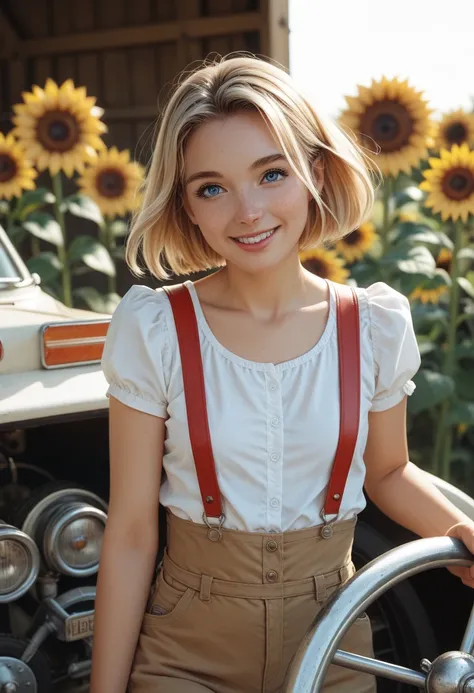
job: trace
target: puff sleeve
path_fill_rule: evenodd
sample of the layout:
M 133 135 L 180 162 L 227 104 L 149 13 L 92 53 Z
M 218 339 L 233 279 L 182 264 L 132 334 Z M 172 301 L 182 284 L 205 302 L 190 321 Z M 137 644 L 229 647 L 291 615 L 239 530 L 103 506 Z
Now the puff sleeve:
M 420 366 L 420 355 L 413 326 L 409 303 L 406 297 L 381 281 L 369 287 L 367 291 L 369 306 L 373 349 L 375 365 L 375 391 L 372 403 L 371 411 L 381 411 L 391 408 L 400 402 L 405 395 L 412 395 L 416 385 L 411 380 Z
M 129 407 L 163 418 L 167 418 L 167 374 L 169 355 L 165 298 L 163 292 L 157 292 L 148 287 L 135 285 L 123 297 L 113 314 L 107 335 L 101 363 L 103 372 L 109 385 L 106 395 L 114 397 Z

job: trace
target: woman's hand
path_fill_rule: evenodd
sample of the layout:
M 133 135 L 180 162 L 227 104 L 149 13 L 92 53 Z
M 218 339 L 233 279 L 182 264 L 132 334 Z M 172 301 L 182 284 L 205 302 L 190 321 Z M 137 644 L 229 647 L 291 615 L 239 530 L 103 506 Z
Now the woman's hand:
M 461 540 L 472 554 L 474 555 L 474 524 L 466 523 L 462 522 L 455 525 L 446 532 L 446 536 L 456 538 Z M 466 586 L 474 588 L 474 565 L 467 567 L 457 567 L 449 568 L 450 572 L 459 577 Z

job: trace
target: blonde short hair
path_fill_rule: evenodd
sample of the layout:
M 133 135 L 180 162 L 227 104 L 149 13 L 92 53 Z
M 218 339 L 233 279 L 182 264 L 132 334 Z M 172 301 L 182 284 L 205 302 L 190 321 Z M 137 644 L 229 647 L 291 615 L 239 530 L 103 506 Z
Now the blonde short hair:
M 369 216 L 374 200 L 374 188 L 364 152 L 331 120 L 317 113 L 313 105 L 297 89 L 291 77 L 282 69 L 260 59 L 241 55 L 215 60 L 184 76 L 166 105 L 159 128 L 153 155 L 144 186 L 143 204 L 133 220 L 127 243 L 126 258 L 130 269 L 137 275 L 143 274 L 138 261 L 140 253 L 148 270 L 159 280 L 168 279 L 170 270 L 175 274 L 187 274 L 225 265 L 225 260 L 208 245 L 198 227 L 191 222 L 183 206 L 184 153 L 187 140 L 191 133 L 204 122 L 241 111 L 257 111 L 265 119 L 292 169 L 311 193 L 307 223 L 300 240 L 300 249 L 335 242 L 359 226 Z M 320 193 L 317 189 L 313 169 L 321 164 L 324 170 L 324 182 Z

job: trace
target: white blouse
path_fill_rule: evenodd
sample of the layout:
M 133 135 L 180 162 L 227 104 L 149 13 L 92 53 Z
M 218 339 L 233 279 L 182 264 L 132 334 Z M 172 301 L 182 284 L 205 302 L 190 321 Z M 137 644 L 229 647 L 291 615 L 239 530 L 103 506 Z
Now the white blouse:
M 225 348 L 215 337 L 206 321 L 193 282 L 185 282 L 191 293 L 199 326 L 210 431 L 227 528 L 262 532 L 296 530 L 319 524 L 339 433 L 338 359 L 335 293 L 331 283 L 329 316 L 324 332 L 315 346 L 301 356 L 276 365 L 245 360 Z M 178 343 L 170 304 L 164 290 L 135 285 L 125 295 L 113 314 L 103 354 L 102 367 L 109 386 L 107 393 L 130 407 L 166 419 L 166 437 L 163 463 L 166 474 L 160 493 L 161 502 L 179 517 L 202 523 L 203 508 L 189 438 Z M 365 507 L 363 488 L 365 469 L 363 457 L 368 431 L 368 412 L 385 410 L 399 403 L 406 394 L 411 395 L 416 385 L 410 380 L 419 368 L 420 358 L 407 299 L 384 283 L 376 283 L 366 289 L 359 288 L 361 342 L 361 410 L 358 440 L 338 519 L 352 518 Z

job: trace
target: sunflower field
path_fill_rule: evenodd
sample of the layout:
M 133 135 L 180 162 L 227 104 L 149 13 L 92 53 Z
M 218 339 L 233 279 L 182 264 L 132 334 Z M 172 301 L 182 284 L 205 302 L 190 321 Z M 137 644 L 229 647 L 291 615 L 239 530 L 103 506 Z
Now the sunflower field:
M 474 493 L 474 114 L 459 109 L 436 119 L 424 96 L 403 80 L 384 78 L 367 86 L 358 86 L 356 95 L 346 97 L 347 107 L 340 115 L 340 127 L 360 142 L 383 181 L 377 185 L 377 198 L 372 217 L 332 247 L 316 247 L 300 253 L 303 265 L 320 276 L 338 282 L 362 286 L 384 280 L 409 299 L 423 364 L 415 377 L 416 389 L 408 404 L 409 439 L 412 460 L 424 468 Z M 139 205 L 143 168 L 130 158 L 129 152 L 106 147 L 101 137 L 107 130 L 94 99 L 69 79 L 60 86 L 49 79 L 43 89 L 35 85 L 14 108 L 13 127 L 7 136 L 0 135 L 0 221 L 27 262 L 29 269 L 41 277 L 43 288 L 68 305 L 86 306 L 100 312 L 112 312 L 120 299 L 116 284 L 117 265 L 123 260 L 128 217 Z M 88 220 L 90 232 L 70 237 L 68 221 L 71 215 Z M 88 279 L 96 272 L 106 276 L 107 290 L 101 294 Z M 75 189 L 65 196 L 64 182 Z
M 38 86 L 23 94 L 23 102 L 13 106 L 13 128 L 7 136 L 0 134 L 0 224 L 4 225 L 10 238 L 23 256 L 31 272 L 40 276 L 43 289 L 69 306 L 86 307 L 99 312 L 112 312 L 120 299 L 116 285 L 117 263 L 123 260 L 123 239 L 127 230 L 125 219 L 140 203 L 140 187 L 143 177 L 143 169 L 137 162 L 131 161 L 129 152 L 106 147 L 101 136 L 108 130 L 102 120 L 103 110 L 96 106 L 96 98 L 88 96 L 84 87 L 77 88 L 71 79 L 59 86 L 49 78 L 43 89 Z M 92 232 L 70 237 L 68 220 L 70 215 L 92 222 Z M 101 293 L 86 281 L 94 272 L 107 276 L 107 292 Z M 65 181 L 73 191 L 67 195 L 63 194 Z M 39 177 L 45 180 L 45 185 L 35 186 Z
M 415 377 L 416 389 L 408 401 L 409 442 L 412 460 L 422 467 L 473 492 L 474 480 L 474 114 L 459 109 L 436 120 L 423 95 L 404 81 L 384 78 L 368 86 L 358 86 L 356 96 L 346 96 L 347 108 L 340 114 L 340 124 L 347 133 L 359 141 L 383 179 L 377 190 L 377 201 L 371 218 L 331 248 L 316 248 L 301 253 L 301 261 L 309 270 L 332 280 L 365 287 L 377 281 L 384 281 L 405 295 L 410 302 L 414 325 L 422 358 L 421 368 Z

